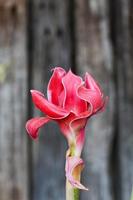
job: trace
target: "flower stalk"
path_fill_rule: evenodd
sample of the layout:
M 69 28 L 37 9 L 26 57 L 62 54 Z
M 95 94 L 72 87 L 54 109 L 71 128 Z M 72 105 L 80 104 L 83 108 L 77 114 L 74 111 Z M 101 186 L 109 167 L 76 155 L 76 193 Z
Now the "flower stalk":
M 80 190 L 77 188 L 73 187 L 67 179 L 66 177 L 66 200 L 80 200 Z M 80 164 L 76 166 L 72 172 L 72 175 L 74 180 L 80 182 L 81 172 L 82 168 Z M 71 157 L 76 156 L 76 148 L 74 144 L 71 144 L 69 149 L 68 150 L 66 154 L 66 157 Z
M 79 200 L 79 195 L 80 193 L 78 188 L 73 188 L 71 184 L 66 180 L 66 200 Z
M 132 188 L 131 200 L 133 200 L 133 190 Z

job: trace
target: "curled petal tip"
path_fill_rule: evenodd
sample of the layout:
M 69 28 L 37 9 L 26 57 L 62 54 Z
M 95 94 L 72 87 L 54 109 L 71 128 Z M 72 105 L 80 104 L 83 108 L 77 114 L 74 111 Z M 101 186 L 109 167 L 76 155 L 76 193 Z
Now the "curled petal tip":
M 38 132 L 40 127 L 41 127 L 49 121 L 50 121 L 50 119 L 46 117 L 35 117 L 37 118 L 33 118 L 27 121 L 26 125 L 26 129 L 28 133 L 32 139 L 37 139 L 38 137 Z
M 31 91 L 30 89 L 31 94 L 34 95 L 38 94 L 42 96 L 44 96 L 43 93 L 40 92 L 40 91 L 32 89 Z
M 87 88 L 98 92 L 101 96 L 102 94 L 102 92 L 100 87 L 96 80 L 93 78 L 93 76 L 86 72 L 85 77 L 85 83 Z
M 35 90 L 30 90 L 31 94 L 34 93 Z
M 57 67 L 53 67 L 51 70 L 51 72 L 56 71 L 54 70 L 65 72 L 65 70 L 60 66 L 55 66 Z

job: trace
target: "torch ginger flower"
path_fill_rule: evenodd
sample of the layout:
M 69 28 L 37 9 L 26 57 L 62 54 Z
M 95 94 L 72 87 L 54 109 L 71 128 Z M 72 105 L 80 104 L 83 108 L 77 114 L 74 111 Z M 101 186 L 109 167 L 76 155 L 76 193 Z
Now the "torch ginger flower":
M 80 158 L 85 138 L 85 127 L 88 119 L 99 111 L 103 110 L 105 103 L 105 99 L 103 94 L 100 88 L 90 74 L 86 73 L 84 82 L 81 77 L 77 76 L 70 70 L 67 72 L 60 67 L 53 68 L 53 74 L 48 84 L 47 93 L 48 101 L 41 92 L 35 90 L 31 90 L 32 99 L 34 104 L 40 111 L 44 113 L 45 117 L 36 117 L 30 120 L 26 124 L 26 128 L 29 135 L 34 139 L 38 138 L 39 128 L 45 124 L 52 120 L 56 121 L 58 123 L 62 133 L 63 133 L 66 138 L 68 142 L 69 148 L 66 154 L 66 177 L 68 182 L 75 188 L 87 190 L 87 188 L 83 186 L 80 182 L 80 174 L 84 166 L 84 161 Z

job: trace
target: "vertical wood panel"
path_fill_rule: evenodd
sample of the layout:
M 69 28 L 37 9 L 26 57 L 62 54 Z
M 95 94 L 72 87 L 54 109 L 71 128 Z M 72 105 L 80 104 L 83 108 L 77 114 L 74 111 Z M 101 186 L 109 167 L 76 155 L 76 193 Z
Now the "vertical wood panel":
M 114 96 L 112 74 L 113 76 L 112 57 L 112 53 L 110 41 L 109 36 L 109 16 L 108 7 L 107 1 L 102 0 L 100 1 L 94 0 L 96 1 L 91 0 L 87 1 L 83 0 L 75 0 L 76 6 L 75 4 L 76 10 L 75 14 L 76 20 L 75 30 L 76 36 L 76 65 L 79 73 L 83 75 L 87 71 L 91 73 L 98 81 L 104 90 L 105 94 L 109 96 L 109 102 L 106 111 L 103 113 L 93 117 L 88 123 L 86 130 L 86 140 L 84 152 L 85 163 L 86 165 L 84 172 L 85 176 L 84 178 L 87 186 L 90 188 L 90 192 L 82 192 L 82 199 L 90 200 L 111 200 L 112 198 L 110 176 L 109 171 L 110 157 L 112 145 L 113 135 L 113 126 L 114 104 Z
M 117 70 L 117 81 L 118 109 L 118 122 L 119 120 L 118 127 L 118 139 L 119 149 L 118 153 L 120 165 L 120 177 L 121 183 L 120 181 L 121 191 L 120 198 L 123 200 L 130 199 L 131 192 L 133 184 L 133 122 L 132 124 L 133 116 L 133 61 L 133 33 L 132 35 L 133 19 L 132 17 L 133 13 L 133 5 L 132 1 L 118 0 L 116 6 L 116 16 L 115 39 L 116 66 Z
M 44 200 L 56 199 L 61 200 L 65 199 L 65 154 L 67 147 L 65 139 L 61 134 L 55 123 L 48 124 L 40 133 L 40 138 L 29 147 L 32 155 L 27 165 L 27 138 L 24 128 L 25 119 L 27 114 L 27 95 L 26 30 L 26 17 L 28 17 L 29 49 L 29 86 L 46 93 L 47 84 L 51 74 L 50 70 L 53 66 L 60 65 L 67 69 L 72 66 L 78 74 L 82 75 L 87 71 L 91 73 L 98 81 L 106 93 L 109 97 L 109 103 L 105 112 L 96 116 L 89 120 L 86 130 L 86 141 L 84 151 L 85 169 L 83 173 L 83 182 L 90 188 L 90 192 L 81 192 L 81 200 L 126 200 L 130 199 L 131 188 L 133 183 L 133 136 L 132 132 L 133 128 L 132 122 L 133 116 L 133 58 L 133 5 L 132 0 L 118 0 L 114 1 L 96 0 L 28 0 L 29 4 L 29 14 L 26 16 L 24 0 L 0 0 L 0 200 L 30 200 L 28 197 L 28 177 L 31 178 L 32 187 L 30 192 L 31 194 L 31 200 Z M 30 110 L 34 116 L 39 116 L 43 114 L 33 108 L 33 104 L 30 104 Z M 28 165 L 31 172 L 26 169 Z M 76 63 L 76 67 L 71 65 Z
M 62 66 L 66 68 L 70 67 L 71 52 L 70 37 L 69 22 L 68 9 L 69 5 L 69 1 L 61 0 L 54 1 L 46 0 L 42 0 L 38 1 L 34 0 L 35 1 L 31 1 L 32 9 L 31 17 L 32 19 L 31 25 L 32 27 L 32 33 L 33 45 L 32 54 L 33 62 L 32 60 L 33 72 L 33 81 L 32 86 L 34 89 L 38 89 L 46 94 L 47 84 L 49 79 L 51 75 L 50 69 L 54 66 Z M 39 140 L 33 144 L 33 174 L 34 172 L 33 181 L 33 198 L 31 199 L 37 200 L 35 199 L 43 200 L 56 199 L 60 200 L 65 199 L 65 171 L 64 167 L 65 163 L 65 152 L 67 148 L 64 137 L 61 135 L 59 130 L 56 125 L 52 123 L 48 125 L 41 131 Z M 40 113 L 34 110 L 34 115 L 40 115 Z
M 27 193 L 27 163 L 26 138 L 24 126 L 24 123 L 26 119 L 26 108 L 27 104 L 26 99 L 26 91 L 27 87 L 26 83 L 27 79 L 26 62 L 26 51 L 25 18 L 25 3 L 23 0 L 15 2 L 16 1 L 0 1 L 0 200 L 28 200 Z

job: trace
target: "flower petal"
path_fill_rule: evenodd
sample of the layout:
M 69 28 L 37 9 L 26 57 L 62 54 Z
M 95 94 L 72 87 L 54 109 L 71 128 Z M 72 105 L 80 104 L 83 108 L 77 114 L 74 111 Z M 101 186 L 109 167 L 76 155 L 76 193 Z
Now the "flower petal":
M 84 145 L 85 137 L 85 129 L 82 129 L 78 135 L 77 134 L 76 143 L 76 153 L 77 155 L 81 155 L 82 150 Z
M 89 89 L 96 91 L 101 95 L 102 95 L 101 89 L 97 82 L 96 82 L 92 76 L 88 73 L 86 73 L 85 76 L 85 80 L 86 88 Z
M 69 124 L 70 128 L 71 129 L 75 131 L 75 132 L 85 127 L 87 120 L 92 114 L 92 107 L 89 107 L 88 111 L 86 111 L 82 113 L 78 116 L 77 116 L 71 120 Z
M 78 94 L 80 97 L 81 98 L 89 103 L 90 105 L 93 109 L 93 113 L 97 112 L 100 108 L 101 110 L 103 106 L 105 101 L 102 94 L 101 96 L 99 93 L 99 92 L 91 90 L 92 89 L 87 89 L 83 86 L 81 86 L 78 90 Z
M 48 100 L 54 104 L 59 105 L 61 105 L 61 100 L 63 104 L 63 102 L 64 96 L 62 96 L 60 97 L 61 92 L 64 90 L 63 84 L 62 83 L 62 79 L 66 73 L 66 72 L 63 68 L 59 67 L 57 67 L 52 70 L 54 71 L 52 76 L 50 80 L 48 85 L 47 92 Z
M 66 173 L 66 177 L 67 179 L 74 188 L 76 188 L 84 190 L 89 190 L 86 187 L 81 184 L 79 180 L 80 180 L 80 175 L 82 170 L 84 166 L 83 160 L 81 158 L 74 156 L 70 156 L 72 157 L 67 157 L 66 160 L 66 168 L 65 166 Z
M 82 129 L 84 129 L 88 118 L 91 116 L 92 112 L 91 106 L 89 110 L 88 108 L 88 110 L 84 112 L 79 114 L 79 116 L 76 116 L 73 112 L 69 112 L 71 113 L 65 118 L 57 120 L 57 121 L 59 124 L 61 131 L 67 139 L 69 144 L 70 143 L 71 143 L 74 139 L 75 141 L 76 135 L 77 137 L 81 130 Z
M 68 112 L 64 109 L 51 103 L 52 102 L 49 102 L 45 99 L 43 94 L 40 92 L 35 90 L 31 90 L 32 98 L 34 103 L 36 107 L 51 118 L 54 119 L 58 119 L 66 117 L 69 113 L 70 112 Z
M 38 136 L 38 132 L 39 128 L 43 126 L 45 124 L 50 121 L 50 119 L 46 117 L 35 117 L 37 118 L 33 118 L 27 121 L 26 125 L 26 129 L 29 135 L 34 139 L 36 139 Z
M 74 75 L 71 71 L 70 69 L 69 72 L 62 78 L 62 82 L 64 87 L 65 93 L 65 98 L 63 106 L 65 109 L 70 111 L 73 112 L 78 115 L 79 113 L 83 112 L 87 109 L 87 105 L 85 101 L 81 99 L 80 98 L 77 94 L 77 91 L 79 87 L 83 84 L 83 81 L 81 77 Z
M 91 116 L 92 112 L 93 111 L 89 111 L 89 110 L 83 113 L 82 114 L 81 116 L 77 117 L 76 117 L 72 120 L 71 121 L 69 125 L 71 131 L 69 131 L 75 135 L 76 143 L 75 155 L 78 156 L 80 156 L 84 145 L 85 135 L 85 128 L 88 118 Z
M 70 113 L 67 117 L 56 121 L 59 123 L 59 124 L 61 131 L 67 139 L 69 141 L 73 138 L 73 134 L 71 130 L 70 125 L 71 121 L 76 117 L 74 113 Z

